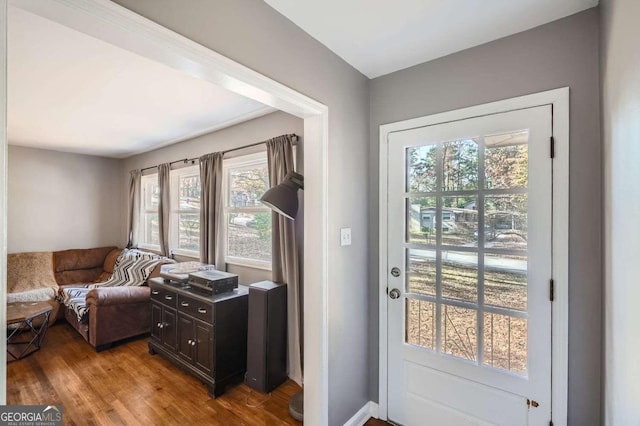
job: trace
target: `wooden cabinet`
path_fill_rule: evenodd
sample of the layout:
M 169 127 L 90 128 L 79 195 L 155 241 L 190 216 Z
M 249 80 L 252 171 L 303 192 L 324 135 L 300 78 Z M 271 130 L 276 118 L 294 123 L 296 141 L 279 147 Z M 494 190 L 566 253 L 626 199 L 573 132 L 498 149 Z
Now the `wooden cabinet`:
M 170 350 L 175 350 L 177 341 L 176 314 L 176 310 L 162 304 L 152 303 L 152 314 L 151 337 L 156 343 L 165 347 Z
M 168 283 L 159 278 L 150 279 L 152 312 L 151 336 L 149 342 L 149 350 L 151 354 L 159 353 L 180 367 L 199 378 L 208 386 L 210 396 L 215 397 L 223 393 L 227 384 L 241 380 L 246 370 L 247 340 L 248 291 L 246 287 L 240 286 L 235 291 L 216 295 L 207 295 L 200 292 Z

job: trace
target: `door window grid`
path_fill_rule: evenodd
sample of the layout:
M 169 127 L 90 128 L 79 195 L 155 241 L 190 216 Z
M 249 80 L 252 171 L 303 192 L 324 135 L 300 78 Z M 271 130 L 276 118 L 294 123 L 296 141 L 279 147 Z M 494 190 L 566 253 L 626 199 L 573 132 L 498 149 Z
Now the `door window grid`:
M 464 139 L 454 142 L 471 141 L 477 143 L 477 178 L 471 185 L 477 184 L 477 189 L 469 189 L 469 181 L 461 190 L 457 187 L 450 191 L 444 189 L 443 177 L 445 173 L 443 169 L 444 159 L 443 146 L 451 146 L 452 142 L 441 142 L 419 147 L 410 147 L 405 150 L 406 158 L 406 184 L 405 259 L 406 269 L 405 290 L 407 294 L 406 313 L 412 310 L 418 312 L 418 325 L 412 323 L 412 319 L 406 314 L 406 342 L 412 344 L 434 350 L 439 353 L 446 353 L 471 361 L 480 366 L 485 365 L 508 370 L 526 376 L 526 323 L 528 315 L 526 309 L 518 311 L 508 307 L 485 305 L 485 255 L 524 256 L 526 261 L 527 250 L 485 247 L 485 232 L 479 231 L 485 229 L 485 196 L 522 194 L 527 195 L 527 187 L 523 185 L 509 188 L 486 188 L 485 159 L 485 141 L 489 136 Z M 476 197 L 475 207 L 477 212 L 477 247 L 463 247 L 443 244 L 443 232 L 447 218 L 443 217 L 443 198 L 456 196 Z M 477 254 L 477 303 L 443 297 L 443 252 L 456 251 Z M 435 250 L 435 294 L 411 292 L 411 287 L 410 249 L 427 250 Z M 413 238 L 410 227 L 412 203 L 410 199 L 418 197 L 425 199 L 435 199 L 435 245 L 431 237 L 422 242 Z M 422 154 L 433 151 L 435 149 L 435 174 L 427 173 L 427 181 L 412 185 L 410 171 L 412 166 L 409 152 L 411 149 L 420 150 Z M 508 324 L 507 360 L 502 352 L 498 357 L 492 346 L 496 337 L 493 329 L 485 330 L 485 322 L 492 325 L 494 316 L 505 318 Z M 524 368 L 521 361 L 512 369 L 511 354 L 511 319 L 524 325 L 524 360 Z M 465 330 L 451 330 L 451 317 L 445 313 L 451 309 L 464 309 L 469 314 L 468 310 L 475 310 L 474 326 Z M 422 334 L 425 327 L 420 324 L 424 315 L 423 303 L 436 313 L 428 320 L 435 325 L 428 330 L 435 338 L 425 338 Z M 435 191 L 421 192 L 411 192 L 411 189 L 432 189 L 435 185 Z M 420 218 L 424 211 L 420 210 Z

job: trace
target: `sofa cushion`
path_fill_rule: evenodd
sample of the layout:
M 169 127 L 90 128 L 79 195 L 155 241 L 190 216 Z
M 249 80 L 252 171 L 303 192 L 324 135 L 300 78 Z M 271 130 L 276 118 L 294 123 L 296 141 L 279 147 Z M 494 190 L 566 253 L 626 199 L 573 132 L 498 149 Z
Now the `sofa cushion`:
M 97 283 L 104 282 L 111 278 L 113 273 L 116 262 L 123 250 L 118 248 L 113 250 L 106 256 L 103 267 L 103 272 L 99 276 L 94 282 Z
M 18 253 L 8 254 L 7 259 L 7 293 L 18 293 L 42 289 L 49 289 L 57 287 L 57 283 L 54 274 L 52 252 L 27 252 L 23 253 Z
M 115 249 L 110 252 L 107 255 L 104 262 L 103 268 L 104 272 L 106 272 L 110 274 L 113 273 L 116 262 L 117 261 L 119 256 L 122 252 L 122 249 Z
M 87 249 L 75 249 L 53 252 L 55 278 L 59 284 L 87 283 L 94 282 L 100 275 L 103 271 L 103 268 L 107 255 L 117 247 L 106 247 Z

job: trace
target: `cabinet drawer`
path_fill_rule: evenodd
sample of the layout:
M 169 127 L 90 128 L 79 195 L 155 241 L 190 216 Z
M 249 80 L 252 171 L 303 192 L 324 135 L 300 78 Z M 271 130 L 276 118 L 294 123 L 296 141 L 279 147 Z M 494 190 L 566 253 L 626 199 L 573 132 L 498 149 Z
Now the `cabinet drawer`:
M 182 312 L 186 313 L 194 317 L 202 320 L 210 324 L 214 323 L 213 322 L 213 305 L 199 300 L 182 295 L 178 295 L 178 309 Z
M 175 292 L 161 288 L 151 285 L 151 299 L 159 302 L 170 307 L 175 308 L 177 301 L 177 296 Z

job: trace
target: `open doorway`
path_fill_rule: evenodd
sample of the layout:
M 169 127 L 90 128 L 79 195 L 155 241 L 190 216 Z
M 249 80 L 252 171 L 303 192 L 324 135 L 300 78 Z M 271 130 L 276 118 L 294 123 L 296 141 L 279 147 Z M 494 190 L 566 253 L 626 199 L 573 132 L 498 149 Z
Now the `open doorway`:
M 305 250 L 304 269 L 305 294 L 304 323 L 307 329 L 321 330 L 321 333 L 304 333 L 306 353 L 305 403 L 307 415 L 320 419 L 327 417 L 327 405 L 326 272 L 326 186 L 327 108 L 320 104 L 168 30 L 116 5 L 104 4 L 82 7 L 73 3 L 53 1 L 31 2 L 11 1 L 11 5 L 62 24 L 190 75 L 216 84 L 233 92 L 304 119 L 305 151 L 304 167 L 306 179 L 305 192 L 305 245 L 314 242 L 314 250 Z M 6 2 L 3 3 L 3 27 L 6 31 Z M 3 139 L 3 163 L 6 164 L 6 135 Z M 6 281 L 0 287 L 2 299 L 6 299 Z M 7 221 L 7 209 L 3 208 L 3 222 Z M 7 253 L 0 253 L 4 263 Z M 3 383 L 1 401 L 5 400 Z M 6 62 L 6 49 L 1 56 Z M 3 200 L 6 200 L 6 181 Z M 314 300 L 312 305 L 305 300 Z

